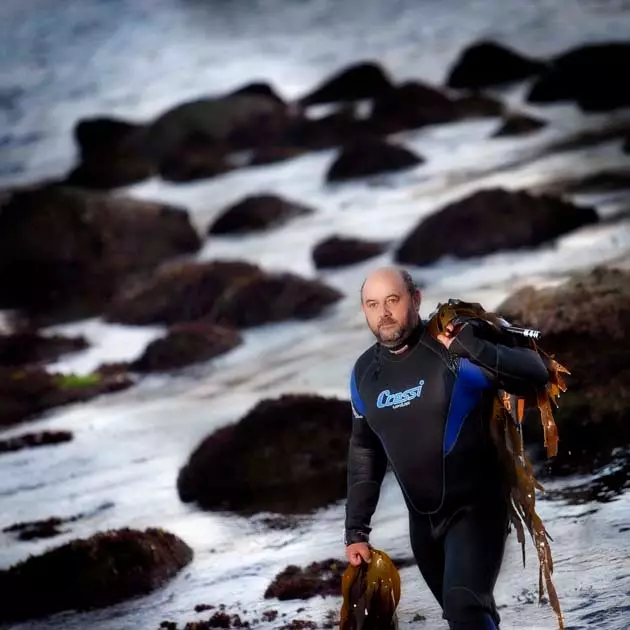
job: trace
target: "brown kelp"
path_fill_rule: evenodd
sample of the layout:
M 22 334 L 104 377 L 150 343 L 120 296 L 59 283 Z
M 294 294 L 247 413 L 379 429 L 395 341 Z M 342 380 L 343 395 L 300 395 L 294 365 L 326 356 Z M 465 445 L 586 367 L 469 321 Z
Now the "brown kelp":
M 537 331 L 513 328 L 497 314 L 485 311 L 480 304 L 451 299 L 447 304 L 440 304 L 428 321 L 429 330 L 434 337 L 446 330 L 447 326 L 453 326 L 454 332 L 466 321 L 477 320 L 486 323 L 490 335 L 494 334 L 500 337 L 502 343 L 523 345 L 537 351 L 548 369 L 549 379 L 546 385 L 530 396 L 517 396 L 499 391 L 493 404 L 491 430 L 505 473 L 510 493 L 510 517 L 522 548 L 523 562 L 525 566 L 525 543 L 524 526 L 528 529 L 539 558 L 539 598 L 541 602 L 546 587 L 550 603 L 557 617 L 560 630 L 564 630 L 564 622 L 558 596 L 552 580 L 553 562 L 549 541 L 552 540 L 536 510 L 535 501 L 535 490 L 545 491 L 535 478 L 532 466 L 524 451 L 521 427 L 526 409 L 538 408 L 544 434 L 544 444 L 548 457 L 554 457 L 558 451 L 558 434 L 551 405 L 557 406 L 557 397 L 568 389 L 562 374 L 570 374 L 567 369 L 536 345 Z
M 342 578 L 342 595 L 343 599 L 340 617 L 339 630 L 396 630 L 398 626 L 396 612 L 401 592 L 401 584 L 399 572 L 390 557 L 383 551 L 371 548 L 371 562 L 362 561 L 359 567 L 349 564 Z

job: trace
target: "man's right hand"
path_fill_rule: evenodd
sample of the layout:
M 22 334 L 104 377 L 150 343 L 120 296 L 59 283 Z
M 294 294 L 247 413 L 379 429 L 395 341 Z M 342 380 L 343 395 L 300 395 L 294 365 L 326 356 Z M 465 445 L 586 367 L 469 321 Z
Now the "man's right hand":
M 369 563 L 371 559 L 371 555 L 370 546 L 365 542 L 357 542 L 346 546 L 345 553 L 349 563 L 355 566 L 360 565 L 362 559 Z

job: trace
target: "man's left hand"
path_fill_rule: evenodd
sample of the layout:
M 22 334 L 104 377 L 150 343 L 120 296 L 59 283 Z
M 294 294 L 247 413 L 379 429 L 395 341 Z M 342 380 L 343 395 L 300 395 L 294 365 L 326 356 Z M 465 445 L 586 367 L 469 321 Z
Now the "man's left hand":
M 452 323 L 449 323 L 446 327 L 443 333 L 439 333 L 437 336 L 438 341 L 440 341 L 448 350 L 457 333 Z

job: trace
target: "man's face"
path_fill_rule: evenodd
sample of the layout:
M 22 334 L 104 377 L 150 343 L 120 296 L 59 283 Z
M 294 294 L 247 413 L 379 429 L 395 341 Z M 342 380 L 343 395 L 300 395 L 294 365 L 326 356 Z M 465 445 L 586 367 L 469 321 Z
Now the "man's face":
M 362 298 L 362 306 L 369 328 L 380 343 L 387 347 L 393 347 L 401 343 L 416 325 L 419 319 L 418 310 L 420 303 L 420 295 L 411 296 L 401 277 L 396 274 L 389 273 L 369 278 L 364 287 Z

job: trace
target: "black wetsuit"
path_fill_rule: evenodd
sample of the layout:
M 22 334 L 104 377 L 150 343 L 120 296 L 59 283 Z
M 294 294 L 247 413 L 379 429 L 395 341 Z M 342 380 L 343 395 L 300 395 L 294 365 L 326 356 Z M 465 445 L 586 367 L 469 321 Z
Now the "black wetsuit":
M 474 324 L 465 325 L 448 350 L 431 336 L 422 321 L 407 341 L 410 348 L 396 355 L 377 343 L 361 355 L 354 365 L 350 386 L 354 418 L 348 458 L 348 491 L 346 508 L 345 539 L 347 544 L 369 540 L 370 522 L 377 505 L 388 461 L 399 483 L 408 508 L 412 550 L 421 573 L 453 630 L 495 630 L 500 622 L 493 595 L 509 528 L 507 493 L 490 433 L 490 417 L 494 396 L 499 389 L 516 394 L 527 394 L 547 381 L 548 371 L 537 353 L 528 349 L 495 344 L 484 339 Z

